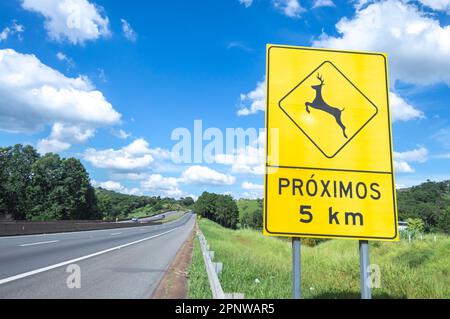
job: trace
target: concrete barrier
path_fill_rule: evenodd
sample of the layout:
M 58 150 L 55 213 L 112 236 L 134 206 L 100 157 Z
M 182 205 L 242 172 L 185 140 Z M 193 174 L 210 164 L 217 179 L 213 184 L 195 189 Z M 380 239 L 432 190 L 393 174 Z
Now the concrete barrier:
M 37 234 L 57 233 L 62 232 L 70 232 L 94 230 L 122 228 L 129 227 L 137 227 L 151 225 L 161 224 L 161 220 L 152 220 L 154 221 L 139 223 L 140 222 L 120 223 L 97 221 L 51 221 L 47 222 L 19 221 L 0 221 L 0 236 L 28 235 Z

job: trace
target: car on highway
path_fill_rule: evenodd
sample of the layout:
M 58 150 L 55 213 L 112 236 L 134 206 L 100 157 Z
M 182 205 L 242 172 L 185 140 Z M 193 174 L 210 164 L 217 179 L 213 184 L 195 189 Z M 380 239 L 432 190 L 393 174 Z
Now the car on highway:
M 136 222 L 140 221 L 136 218 L 132 218 L 131 221 Z

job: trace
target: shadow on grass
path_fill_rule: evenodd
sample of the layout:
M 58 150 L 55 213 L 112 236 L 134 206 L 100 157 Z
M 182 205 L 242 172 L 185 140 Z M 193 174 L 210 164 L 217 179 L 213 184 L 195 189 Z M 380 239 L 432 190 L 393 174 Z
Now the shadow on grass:
M 353 291 L 343 291 L 339 292 L 329 292 L 318 295 L 312 297 L 312 299 L 361 299 L 361 297 L 360 293 L 357 293 Z M 372 291 L 372 299 L 406 299 L 406 296 L 398 295 L 392 295 L 385 293 L 375 293 L 375 295 Z

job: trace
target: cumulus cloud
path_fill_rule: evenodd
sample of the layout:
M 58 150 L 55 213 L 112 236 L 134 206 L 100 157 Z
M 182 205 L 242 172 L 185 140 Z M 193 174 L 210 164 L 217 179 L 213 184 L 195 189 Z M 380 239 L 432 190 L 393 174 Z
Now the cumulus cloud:
M 104 168 L 112 170 L 125 171 L 140 171 L 149 167 L 154 161 L 154 159 L 150 152 L 147 142 L 143 139 L 137 139 L 128 145 L 120 149 L 116 150 L 113 149 L 99 150 L 92 148 L 87 149 L 84 153 L 83 158 L 94 166 L 100 168 Z
M 240 94 L 240 108 L 237 113 L 238 116 L 245 116 L 256 113 L 260 111 L 265 111 L 266 81 L 264 80 L 257 83 L 256 88 L 252 91 L 246 94 Z
M 419 2 L 423 4 L 425 6 L 437 11 L 445 11 L 448 13 L 450 13 L 450 0 L 419 0 Z
M 91 127 L 96 127 L 115 124 L 119 122 L 121 115 L 113 109 L 112 105 L 108 102 L 101 92 L 95 89 L 87 77 L 81 76 L 74 78 L 70 78 L 44 64 L 34 55 L 19 53 L 12 49 L 2 49 L 0 55 L 0 130 L 14 132 L 35 131 L 40 129 L 47 124 L 52 124 L 56 122 L 72 124 L 81 124 Z
M 61 123 L 55 123 L 52 127 L 51 133 L 49 137 L 41 140 L 38 143 L 37 148 L 40 153 L 43 154 L 50 152 L 55 152 L 55 153 L 63 151 L 71 147 L 72 144 L 82 144 L 86 142 L 90 138 L 94 136 L 95 130 L 91 128 L 81 128 L 77 126 L 68 125 Z
M 131 189 L 124 187 L 121 183 L 113 181 L 109 181 L 101 182 L 93 181 L 92 183 L 94 187 L 100 187 L 104 189 L 116 192 L 132 195 L 140 195 L 143 193 L 137 188 L 131 188 Z
M 194 165 L 186 169 L 182 174 L 180 181 L 186 184 L 205 185 L 230 185 L 235 184 L 236 178 L 230 175 L 221 173 L 208 167 L 198 165 Z
M 390 94 L 390 104 L 392 112 L 392 121 L 406 121 L 419 118 L 424 118 L 423 112 L 415 108 L 398 95 L 392 92 Z
M 6 41 L 9 37 L 13 35 L 17 35 L 20 40 L 21 38 L 21 33 L 23 33 L 25 29 L 23 25 L 19 24 L 18 24 L 16 20 L 13 20 L 10 26 L 5 27 L 0 33 L 0 44 L 2 41 Z
M 420 10 L 413 4 L 395 0 L 389 0 L 373 3 L 360 7 L 353 18 L 344 17 L 337 23 L 336 27 L 339 37 L 323 34 L 312 44 L 321 47 L 388 52 L 390 58 L 389 65 L 393 79 L 420 85 L 427 85 L 440 82 L 444 82 L 450 85 L 450 34 L 450 25 L 441 26 L 438 20 Z
M 416 171 L 410 166 L 409 162 L 413 162 L 422 163 L 426 162 L 428 159 L 428 150 L 422 146 L 410 151 L 400 152 L 394 152 L 394 164 L 396 172 L 403 173 L 412 173 Z
M 181 197 L 186 194 L 179 188 L 179 180 L 174 177 L 165 177 L 159 174 L 152 174 L 147 178 L 140 183 L 142 189 L 150 192 L 155 195 L 170 197 Z
M 241 189 L 250 190 L 262 190 L 264 189 L 264 185 L 260 184 L 256 184 L 249 182 L 243 182 L 241 186 L 243 188 Z
M 102 15 L 102 9 L 94 4 L 86 0 L 22 0 L 22 7 L 27 10 L 39 13 L 45 17 L 45 25 L 49 38 L 56 41 L 68 40 L 71 44 L 82 44 L 89 40 L 95 40 L 101 37 L 110 35 L 109 26 L 109 21 L 108 17 Z
M 277 9 L 285 15 L 292 18 L 298 18 L 302 12 L 306 11 L 305 10 L 300 4 L 299 0 L 273 0 L 273 4 L 276 9 Z
M 122 29 L 123 34 L 125 38 L 132 42 L 135 42 L 137 39 L 137 33 L 134 31 L 129 22 L 124 19 L 121 19 Z

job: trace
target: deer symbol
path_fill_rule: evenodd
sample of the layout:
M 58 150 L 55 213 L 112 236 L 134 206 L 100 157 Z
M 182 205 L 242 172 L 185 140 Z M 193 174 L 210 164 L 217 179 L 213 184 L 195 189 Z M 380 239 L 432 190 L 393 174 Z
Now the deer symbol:
M 335 107 L 328 105 L 324 100 L 322 96 L 322 88 L 325 84 L 323 79 L 318 73 L 317 77 L 321 83 L 317 85 L 313 85 L 312 87 L 316 92 L 316 96 L 312 103 L 308 102 L 305 103 L 307 113 L 310 113 L 309 107 L 324 111 L 334 117 L 337 123 L 341 128 L 343 132 L 344 138 L 348 138 L 345 132 L 346 128 L 342 122 L 341 117 L 342 112 L 344 109 L 341 110 Z

